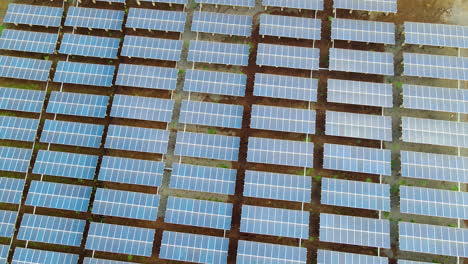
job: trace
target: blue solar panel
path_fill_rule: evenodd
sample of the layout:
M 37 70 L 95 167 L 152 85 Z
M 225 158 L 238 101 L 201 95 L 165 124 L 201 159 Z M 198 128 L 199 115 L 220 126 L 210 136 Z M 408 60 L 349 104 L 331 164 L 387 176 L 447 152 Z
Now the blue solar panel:
M 244 96 L 246 87 L 247 77 L 245 74 L 241 74 L 220 72 L 199 70 L 187 70 L 185 78 L 184 87 L 184 91 L 197 92 L 201 93 L 216 94 L 232 96 Z
M 368 255 L 359 254 L 343 252 L 324 250 L 318 249 L 317 264 L 334 264 L 338 263 L 343 264 L 352 264 L 356 263 L 363 264 L 388 264 L 388 258 L 381 257 Z
M 31 206 L 68 210 L 86 212 L 88 208 L 90 197 L 91 197 L 92 187 L 47 182 L 33 181 L 30 186 L 25 204 Z
M 227 263 L 228 248 L 229 240 L 228 238 L 215 237 L 211 236 L 191 234 L 167 231 L 163 231 L 162 243 L 159 258 L 199 263 L 212 263 L 223 264 Z
M 57 69 L 54 78 L 54 82 L 69 83 L 76 84 L 111 87 L 112 85 L 112 81 L 115 69 L 115 66 L 109 65 L 82 63 L 73 62 L 59 61 L 57 65 Z
M 19 148 L 9 147 L 0 146 L 0 171 L 27 172 L 32 154 L 32 150 L 30 149 Z
M 306 264 L 307 260 L 307 248 L 289 246 L 264 243 L 240 240 L 239 240 L 238 244 L 237 255 L 237 264 L 263 263 L 292 264 Z
M 191 132 L 177 132 L 177 140 L 175 150 L 175 155 L 185 156 L 210 159 L 234 161 L 238 161 L 238 155 L 240 142 L 240 138 L 238 137 L 219 135 L 195 133 Z
M 250 137 L 249 139 L 248 146 L 247 161 L 249 162 L 270 164 L 290 166 L 305 167 L 313 168 L 314 144 L 310 142 L 305 142 L 285 140 Z
M 311 177 L 294 175 L 247 170 L 245 175 L 244 190 L 243 196 L 268 199 L 283 200 L 297 202 L 310 203 L 311 199 L 312 180 Z
M 413 261 L 398 259 L 398 262 L 396 263 L 401 264 L 429 264 L 433 262 L 427 262 Z
M 236 6 L 247 7 L 251 8 L 255 6 L 255 0 L 195 0 L 195 3 L 210 4 L 221 5 Z
M 459 80 L 464 81 L 468 81 L 468 57 L 460 57 L 439 55 L 408 53 L 403 53 L 404 70 L 403 74 L 409 76 L 423 77 L 447 79 Z
M 185 99 L 182 103 L 180 117 L 179 122 L 182 123 L 229 128 L 241 128 L 242 126 L 243 106 L 237 105 L 215 103 L 194 101 L 187 101 Z
M 61 25 L 61 21 L 63 10 L 62 8 L 43 6 L 32 5 L 16 4 L 9 4 L 3 22 L 6 23 L 33 25 L 43 26 L 58 27 Z
M 167 11 L 159 10 L 155 10 L 136 8 L 130 8 L 129 11 L 126 23 L 127 28 L 155 30 L 160 31 L 184 32 L 184 30 L 187 14 L 186 12 Z
M 252 17 L 243 15 L 236 15 L 219 13 L 205 12 L 194 12 L 193 16 L 192 27 L 192 31 L 197 32 L 202 32 L 206 33 L 219 34 L 241 36 L 249 37 L 251 35 L 252 27 Z
M 0 109 L 5 110 L 40 113 L 43 105 L 46 93 L 43 91 L 27 90 L 23 89 L 7 88 L 0 87 Z
M 373 11 L 391 13 L 397 13 L 397 0 L 382 0 L 378 1 L 372 0 L 352 0 L 354 1 L 346 0 L 335 0 L 333 7 L 337 9 L 347 9 L 356 10 L 369 11 L 369 12 Z
M 59 53 L 71 55 L 76 55 L 90 57 L 106 58 L 113 59 L 117 58 L 117 54 L 119 47 L 120 39 L 116 38 L 100 37 L 84 35 L 70 34 L 67 33 L 63 35 L 60 47 Z
M 326 178 L 322 178 L 321 197 L 321 203 L 329 205 L 357 208 L 373 210 L 390 211 L 390 186 L 386 184 L 381 184 L 346 180 Z
M 10 246 L 8 245 L 0 245 L 0 263 L 2 264 L 6 264 L 7 262 L 8 255 L 9 253 Z
M 141 256 L 151 256 L 154 237 L 155 233 L 154 229 L 141 228 L 118 225 L 99 223 L 92 222 L 90 226 L 85 248 L 89 250 L 103 251 L 108 252 L 132 255 Z
M 94 214 L 119 217 L 143 220 L 156 221 L 158 209 L 160 199 L 159 195 L 150 194 L 117 190 L 99 188 L 96 190 L 95 199 L 93 204 L 92 213 Z
M 339 71 L 372 74 L 376 74 L 392 76 L 394 75 L 394 67 L 393 54 L 386 52 L 380 52 L 356 50 L 344 49 L 330 48 L 330 62 L 329 69 L 333 71 Z
M 86 28 L 91 28 L 109 30 L 121 30 L 124 17 L 125 14 L 124 11 L 120 11 L 105 9 L 86 8 L 80 7 L 75 7 L 71 6 L 68 10 L 67 16 L 65 22 L 65 26 L 77 27 Z
M 345 80 L 329 79 L 328 80 L 327 101 L 330 102 L 347 104 L 375 106 L 382 107 L 393 107 L 393 89 L 391 84 L 377 83 Z
M 265 14 L 260 14 L 260 35 L 264 35 L 282 37 L 294 38 L 298 39 L 321 40 L 321 20 L 317 19 L 296 17 Z
M 310 48 L 291 46 L 268 44 L 260 43 L 258 46 L 258 50 L 256 64 L 260 66 L 266 66 L 281 67 L 297 69 L 314 70 L 318 70 L 319 66 L 319 48 Z
M 296 100 L 313 102 L 317 101 L 318 79 L 295 77 L 287 76 L 256 73 L 254 87 L 254 95 L 259 96 L 277 98 Z
M 464 89 L 445 88 L 428 86 L 410 85 L 403 84 L 403 107 L 413 109 L 437 111 L 459 113 L 468 114 L 468 90 Z
M 39 124 L 39 120 L 35 119 L 25 118 L 6 116 L 0 116 L 0 139 L 13 140 L 22 141 L 33 142 L 35 138 L 37 129 Z
M 242 209 L 240 231 L 248 233 L 268 235 L 283 237 L 299 238 L 306 239 L 309 237 L 309 212 L 285 209 L 262 207 L 257 206 L 243 205 Z
M 172 197 L 168 197 L 167 205 L 164 222 L 185 225 L 218 229 L 228 230 L 231 228 L 232 204 L 184 198 Z
M 178 70 L 173 68 L 167 68 L 151 66 L 125 64 L 121 63 L 119 67 L 115 84 L 117 85 L 144 88 L 156 89 L 171 90 L 175 90 L 178 76 Z
M 405 43 L 409 44 L 424 45 L 444 47 L 464 48 L 468 48 L 468 39 L 465 37 L 468 36 L 468 26 L 437 24 L 428 23 L 408 22 L 404 22 L 405 32 Z
M 6 56 L 0 56 L 0 77 L 12 78 L 28 80 L 39 81 L 47 81 L 49 76 L 49 72 L 53 61 L 45 60 L 33 59 L 16 57 Z
M 392 141 L 392 118 L 387 116 L 360 114 L 342 112 L 326 111 L 326 117 L 325 134 L 335 136 L 360 138 L 377 140 L 388 141 Z
M 90 258 L 86 257 L 85 259 L 84 257 L 84 264 L 131 264 L 134 262 L 127 262 L 111 260 L 101 259 L 94 258 Z
M 342 145 L 328 144 L 324 144 L 324 163 L 323 168 L 328 169 L 364 173 L 384 175 L 391 175 L 391 152 L 390 150 L 361 147 Z
M 350 216 L 321 213 L 320 216 L 320 241 L 327 242 L 365 246 L 383 248 L 390 248 L 390 224 L 389 220 L 384 220 Z
M 159 60 L 178 61 L 180 60 L 181 53 L 183 42 L 180 40 L 165 39 L 126 35 L 124 39 L 123 46 L 121 52 L 121 56 L 142 58 Z
M 47 108 L 47 112 L 50 113 L 68 115 L 72 115 L 90 117 L 104 118 L 106 114 L 109 97 L 105 96 L 86 94 L 71 93 L 63 92 L 53 91 L 50 97 Z
M 174 106 L 174 101 L 172 100 L 155 98 L 135 96 L 124 95 L 116 94 L 113 101 L 112 108 L 110 115 L 114 117 L 154 121 L 171 123 L 172 114 Z
M 187 61 L 194 62 L 210 63 L 219 64 L 234 65 L 243 66 L 247 66 L 248 62 L 249 54 L 249 46 L 244 44 L 237 44 L 214 42 L 205 41 L 201 41 L 191 40 L 190 43 L 188 57 Z
M 0 237 L 4 237 L 8 238 L 12 237 L 15 229 L 16 220 L 18 212 L 14 211 L 10 211 L 0 210 Z
M 68 218 L 56 217 L 39 215 L 29 214 L 24 214 L 21 223 L 17 238 L 22 240 L 38 242 L 79 247 L 81 243 L 82 238 L 86 222 L 85 220 L 72 219 Z
M 10 178 L 0 177 L 0 203 L 4 203 L 19 204 L 21 201 L 25 180 L 21 179 Z
M 184 5 L 188 3 L 188 0 L 141 0 L 139 1 L 144 2 L 161 3 L 167 3 L 171 5 L 172 4 L 180 4 Z
M 104 126 L 102 125 L 79 123 L 64 121 L 50 120 L 46 120 L 45 122 L 40 141 L 47 143 L 67 145 L 95 148 L 99 148 L 101 143 L 101 139 L 103 132 Z
M 468 147 L 468 123 L 464 122 L 460 122 L 441 120 L 426 119 L 422 118 L 402 117 L 402 141 L 407 142 L 456 147 L 460 147 L 464 148 Z
M 339 40 L 354 41 L 370 43 L 395 44 L 395 24 L 386 22 L 367 21 L 363 20 L 347 19 L 342 19 L 336 18 L 332 20 L 332 40 L 338 39 Z
M 40 150 L 38 154 L 34 165 L 33 172 L 35 174 L 42 174 L 56 176 L 92 180 L 94 176 L 98 160 L 98 156 L 80 154 L 60 152 Z
M 323 10 L 324 8 L 324 1 L 322 0 L 263 0 L 262 3 L 263 6 L 277 7 L 286 8 L 306 9 L 311 10 Z
M 67 253 L 63 253 L 48 251 L 34 249 L 22 248 L 17 247 L 14 252 L 12 264 L 47 264 L 56 263 L 77 264 L 79 259 L 79 255 L 71 254 Z
M 155 161 L 131 159 L 116 157 L 104 156 L 101 165 L 99 173 L 99 180 L 104 181 L 149 186 L 156 187 L 161 185 L 164 167 L 164 163 Z
M 113 125 L 110 124 L 106 140 L 105 147 L 111 149 L 116 149 L 141 152 L 166 154 L 167 149 L 170 131 L 164 130 L 136 127 Z
M 315 134 L 315 124 L 316 114 L 314 110 L 269 106 L 257 105 L 252 105 L 251 122 L 249 127 L 256 129 L 290 132 L 298 133 Z
M 174 164 L 169 186 L 170 188 L 195 191 L 223 194 L 234 194 L 236 178 L 236 170 L 223 168 L 219 168 L 200 166 L 185 164 Z
M 44 53 L 49 54 L 54 53 L 58 37 L 57 34 L 37 32 L 15 30 L 5 29 L 2 33 L 0 40 L 0 49 L 16 51 L 21 51 L 39 53 Z

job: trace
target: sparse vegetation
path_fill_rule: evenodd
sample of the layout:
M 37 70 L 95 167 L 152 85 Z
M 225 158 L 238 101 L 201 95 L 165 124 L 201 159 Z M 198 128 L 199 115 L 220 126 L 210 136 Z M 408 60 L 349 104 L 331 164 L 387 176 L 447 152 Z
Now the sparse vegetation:
M 0 26 L 0 35 L 6 27 L 6 25 L 2 24 Z
M 209 128 L 208 130 L 208 134 L 216 134 L 216 130 L 213 128 Z

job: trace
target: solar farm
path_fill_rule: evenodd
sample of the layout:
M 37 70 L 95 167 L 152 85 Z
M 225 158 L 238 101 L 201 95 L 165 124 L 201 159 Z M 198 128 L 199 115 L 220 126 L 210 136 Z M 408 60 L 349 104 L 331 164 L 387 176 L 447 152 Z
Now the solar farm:
M 18 0 L 7 4 L 0 33 L 0 264 L 119 264 L 142 263 L 334 264 L 381 264 L 468 263 L 468 29 L 468 25 L 449 24 L 432 17 L 402 15 L 405 0 L 66 0 L 40 1 Z

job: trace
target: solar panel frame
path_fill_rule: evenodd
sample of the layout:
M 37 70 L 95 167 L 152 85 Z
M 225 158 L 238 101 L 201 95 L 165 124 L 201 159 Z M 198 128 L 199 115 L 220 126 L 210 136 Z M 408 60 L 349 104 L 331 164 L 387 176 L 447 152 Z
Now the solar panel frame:
M 139 58 L 161 60 L 174 61 L 178 62 L 181 57 L 182 47 L 183 43 L 182 40 L 165 39 L 126 35 L 124 38 L 124 40 L 120 55 L 132 58 L 133 57 Z
M 0 146 L 0 171 L 4 171 L 19 172 L 26 173 L 28 170 L 30 161 L 32 154 L 32 149 L 28 149 L 11 147 Z
M 446 88 L 440 87 L 426 86 L 402 84 L 403 92 L 403 107 L 410 109 L 426 110 L 435 111 L 468 114 L 468 90 L 464 89 Z
M 195 0 L 195 3 L 206 4 L 223 5 L 232 6 L 247 7 L 251 8 L 255 7 L 255 0 L 234 0 L 236 1 L 228 0 Z
M 327 135 L 343 137 L 350 137 L 367 139 L 385 141 L 392 141 L 392 118 L 388 116 L 361 114 L 344 112 L 326 111 L 326 115 L 325 134 Z
M 70 93 L 66 92 L 52 91 L 48 103 L 46 112 L 49 113 L 67 115 L 81 116 L 88 117 L 103 118 L 106 116 L 107 106 L 109 101 L 109 97 L 105 96 L 90 94 Z
M 21 79 L 35 81 L 39 81 L 43 82 L 47 81 L 49 77 L 49 73 L 52 65 L 52 61 L 26 58 L 19 57 L 5 56 L 0 56 L 0 77 L 8 78 Z
M 359 10 L 373 12 L 397 13 L 397 0 L 381 0 L 377 1 L 373 0 L 355 0 L 351 1 L 347 0 L 335 0 L 333 8 L 338 9 L 344 9 Z
M 393 108 L 393 89 L 391 84 L 365 82 L 346 80 L 328 79 L 327 102 L 360 105 L 365 105 L 389 108 Z
M 231 161 L 237 161 L 239 152 L 240 141 L 239 137 L 221 135 L 196 133 L 190 132 L 178 132 L 177 135 L 175 150 L 174 154 L 180 156 L 186 156 L 190 157 L 211 159 Z
M 181 123 L 198 125 L 240 129 L 242 126 L 243 110 L 243 106 L 239 105 L 206 102 L 187 100 L 183 100 L 180 112 L 179 122 Z
M 332 31 L 331 40 L 338 40 L 353 41 L 371 43 L 395 45 L 395 23 L 360 20 L 350 19 L 333 18 L 332 21 Z
M 36 134 L 39 124 L 39 120 L 37 119 L 26 118 L 11 116 L 0 116 L 0 139 L 21 141 L 32 142 L 35 140 Z
M 7 29 L 3 29 L 0 39 L 0 49 L 6 50 L 17 51 L 21 51 L 37 53 L 41 53 L 50 54 L 54 53 L 56 45 L 58 38 L 57 34 L 50 33 L 36 32 L 17 30 Z
M 121 11 L 105 9 L 87 8 L 70 6 L 68 11 L 64 25 L 76 28 L 78 27 L 83 28 L 90 28 L 108 30 L 122 30 L 123 19 L 125 15 L 124 11 Z
M 238 244 L 237 259 L 237 264 L 260 263 L 266 263 L 270 261 L 277 263 L 285 263 L 306 264 L 307 258 L 307 249 L 301 247 L 297 247 L 273 244 L 249 241 L 239 240 Z
M 3 20 L 4 23 L 8 23 L 21 24 L 42 26 L 49 27 L 59 27 L 61 24 L 61 20 L 63 12 L 63 8 L 45 6 L 31 5 L 20 4 L 16 4 L 10 3 L 8 7 L 7 11 Z
M 468 26 L 427 23 L 409 22 L 404 22 L 405 43 L 408 44 L 423 45 L 445 47 L 464 48 L 468 48 L 468 39 L 465 37 L 468 36 Z
M 12 211 L 0 210 L 0 237 L 11 238 L 13 237 L 13 235 L 15 228 L 18 212 L 14 211 Z
M 251 120 L 250 127 L 254 129 L 271 130 L 276 131 L 298 133 L 311 134 L 315 134 L 315 130 L 316 112 L 313 110 L 293 108 L 258 105 L 252 105 Z
M 403 58 L 404 68 L 403 75 L 409 76 L 422 77 L 445 79 L 468 81 L 468 58 L 462 57 L 439 55 L 413 53 L 403 52 Z
M 41 112 L 45 97 L 46 93 L 45 91 L 41 91 L 21 89 L 0 87 L 0 109 L 5 110 L 39 113 Z
M 271 44 L 259 43 L 258 46 L 256 64 L 259 66 L 265 66 L 280 67 L 296 69 L 313 70 L 319 70 L 319 57 L 320 53 L 318 48 L 308 48 L 304 47 L 290 46 Z
M 178 70 L 173 68 L 158 67 L 152 66 L 135 65 L 120 63 L 115 83 L 116 85 L 125 86 L 153 89 L 171 90 L 171 91 L 176 89 L 177 80 L 178 76 Z
M 47 119 L 44 124 L 43 130 L 41 135 L 40 142 L 52 144 L 70 145 L 75 146 L 94 148 L 99 148 L 101 144 L 101 140 L 103 133 L 104 127 L 105 126 L 101 125 L 63 121 L 51 120 Z
M 314 102 L 317 102 L 318 79 L 297 77 L 257 73 L 255 74 L 254 91 L 254 96 L 259 96 L 303 101 Z
M 105 144 L 105 148 L 141 152 L 162 154 L 166 154 L 168 145 L 169 135 L 169 131 L 165 130 L 146 128 L 115 125 L 109 125 L 108 133 Z
M 74 254 L 57 252 L 26 248 L 16 247 L 13 255 L 12 264 L 25 264 L 27 263 L 34 264 L 65 263 L 70 264 L 77 264 L 79 259 L 79 255 Z
M 65 33 L 62 38 L 61 44 L 58 52 L 62 54 L 92 57 L 112 59 L 116 59 L 118 51 L 120 44 L 120 39 L 118 38 L 102 37 L 86 35 L 82 35 Z
M 394 61 L 393 54 L 388 52 L 380 52 L 357 50 L 346 49 L 330 48 L 330 60 L 329 69 L 333 71 L 351 72 L 369 74 L 374 74 L 392 76 L 394 75 Z
M 183 91 L 193 92 L 213 94 L 233 96 L 244 96 L 246 87 L 247 77 L 245 74 L 241 74 L 222 72 L 199 70 L 194 70 L 190 69 L 186 71 L 184 84 Z
M 367 255 L 359 254 L 344 252 L 332 251 L 319 249 L 317 257 L 317 264 L 332 264 L 336 263 L 349 264 L 357 263 L 364 264 L 388 264 L 388 258 L 376 256 Z
M 237 15 L 221 13 L 206 12 L 196 11 L 193 15 L 191 30 L 195 32 L 201 32 L 206 33 L 248 37 L 251 36 L 252 26 L 252 16 L 244 15 Z
M 155 10 L 138 8 L 130 8 L 128 14 L 126 22 L 126 28 L 155 30 L 160 31 L 166 31 L 177 32 L 181 33 L 184 32 L 187 15 L 186 12 Z
M 125 95 L 121 94 L 115 94 L 114 97 L 111 111 L 110 116 L 119 118 L 123 118 L 143 120 L 149 121 L 164 122 L 168 123 L 171 122 L 175 101 L 173 100 L 156 98 L 136 96 Z
M 25 180 L 21 179 L 12 178 L 0 177 L 0 203 L 19 204 L 20 204 L 22 197 L 24 187 L 25 183 Z
M 39 150 L 32 172 L 35 174 L 47 175 L 82 179 L 93 180 L 98 161 L 98 156 L 81 154 L 61 152 L 41 150 Z
M 111 65 L 93 64 L 87 63 L 83 63 L 64 61 L 58 61 L 57 68 L 54 77 L 53 81 L 55 82 L 77 84 L 97 86 L 111 87 L 115 70 L 115 66 Z
M 260 14 L 260 23 L 259 34 L 263 36 L 270 36 L 292 38 L 300 39 L 315 40 L 321 40 L 321 20 L 317 19 L 309 18 L 296 17 L 275 15 L 265 14 Z
M 249 45 L 243 44 L 237 44 L 205 41 L 191 40 L 190 42 L 187 61 L 192 62 L 196 62 L 214 64 L 221 64 L 241 66 L 247 66 L 249 57 L 250 49 Z
M 100 181 L 104 181 L 120 183 L 139 185 L 154 187 L 161 186 L 164 168 L 165 166 L 163 162 L 152 161 L 148 160 L 142 160 L 107 156 L 103 156 L 98 178 Z

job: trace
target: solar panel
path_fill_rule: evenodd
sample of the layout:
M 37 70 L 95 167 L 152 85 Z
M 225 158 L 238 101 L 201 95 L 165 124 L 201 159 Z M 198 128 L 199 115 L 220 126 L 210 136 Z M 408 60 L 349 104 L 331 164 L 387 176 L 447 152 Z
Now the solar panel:
M 168 197 L 168 199 L 164 222 L 185 225 L 218 229 L 229 230 L 231 226 L 232 209 L 233 205 L 230 203 L 224 203 L 193 199 L 173 197 Z
M 39 150 L 34 166 L 33 171 L 34 174 L 43 174 L 47 175 L 65 177 L 92 180 L 94 176 L 98 160 L 98 156 L 61 152 Z
M 0 171 L 5 171 L 22 172 L 24 173 L 28 171 L 29 164 L 32 154 L 32 150 L 30 149 L 19 148 L 9 147 L 0 146 Z
M 58 263 L 77 264 L 79 259 L 79 255 L 67 253 L 54 252 L 35 249 L 23 248 L 16 247 L 13 257 L 12 264 L 43 264 Z
M 34 25 L 50 27 L 59 27 L 61 24 L 61 20 L 63 12 L 62 8 L 43 6 L 31 5 L 19 4 L 15 4 L 11 3 L 9 5 L 3 21 L 5 23 L 23 24 L 30 25 Z
M 327 101 L 329 102 L 359 105 L 364 105 L 393 108 L 393 97 L 392 86 L 391 84 L 366 82 L 345 80 L 329 79 L 328 80 Z
M 91 57 L 106 58 L 113 59 L 117 58 L 117 53 L 119 48 L 120 42 L 120 38 L 99 37 L 95 36 L 81 35 L 65 33 L 63 36 L 60 47 L 59 52 L 63 54 Z
M 238 161 L 238 156 L 240 141 L 239 137 L 219 135 L 188 132 L 177 132 L 177 139 L 175 149 L 175 155 L 185 156 L 210 159 L 234 161 Z
M 411 85 L 403 84 L 403 107 L 411 109 L 415 109 L 437 111 L 468 114 L 468 90 L 464 89 L 447 88 L 427 86 Z
M 309 237 L 309 212 L 285 209 L 243 205 L 242 209 L 240 231 L 243 232 L 248 233 L 286 237 L 306 239 Z
M 179 4 L 186 5 L 188 2 L 188 0 L 141 0 L 139 1 L 144 2 L 161 3 L 168 3 L 169 5 L 174 4 Z
M 169 131 L 165 130 L 146 128 L 115 125 L 110 125 L 109 127 L 108 134 L 106 139 L 105 148 L 151 153 L 166 154 L 169 137 Z
M 459 147 L 468 148 L 468 123 L 442 120 L 438 120 L 407 117 L 402 117 L 402 140 L 406 142 L 425 144 Z
M 262 5 L 266 7 L 268 6 L 271 7 L 292 8 L 300 9 L 315 10 L 323 10 L 324 8 L 324 1 L 322 0 L 262 0 Z
M 259 96 L 295 100 L 313 102 L 317 101 L 318 80 L 317 79 L 286 76 L 257 73 L 255 74 L 254 93 L 255 96 Z
M 245 74 L 241 74 L 221 72 L 198 70 L 187 70 L 184 83 L 184 91 L 214 94 L 233 96 L 244 96 L 246 87 L 247 77 Z
M 202 41 L 191 40 L 190 43 L 187 61 L 192 62 L 196 62 L 220 64 L 246 66 L 248 65 L 249 53 L 250 46 L 243 44 L 237 44 L 216 42 Z
M 112 86 L 112 82 L 115 70 L 115 66 L 109 65 L 94 64 L 73 62 L 63 61 L 58 61 L 57 67 L 54 78 L 54 82 L 88 85 L 109 87 Z
M 136 87 L 143 88 L 156 89 L 171 90 L 175 90 L 177 81 L 178 74 L 178 70 L 173 68 L 169 68 L 150 66 L 137 65 L 125 64 L 121 63 L 119 67 L 115 83 L 116 85 Z
M 320 241 L 327 242 L 365 246 L 383 248 L 390 248 L 390 224 L 389 220 L 384 220 L 350 216 L 321 213 L 320 216 Z
M 75 7 L 71 6 L 68 10 L 67 16 L 65 22 L 65 26 L 85 28 L 90 28 L 109 30 L 121 30 L 124 17 L 125 14 L 124 11 L 111 10 L 107 9 L 99 9 L 91 8 Z
M 20 79 L 36 81 L 47 81 L 49 76 L 49 72 L 53 61 L 45 60 L 33 59 L 16 57 L 6 56 L 0 56 L 0 77 Z
M 155 30 L 159 31 L 184 32 L 184 29 L 186 21 L 187 13 L 185 12 L 167 11 L 136 8 L 130 8 L 128 14 L 126 24 L 126 28 Z
M 88 208 L 90 197 L 91 197 L 92 187 L 74 185 L 39 181 L 32 181 L 31 186 L 30 186 L 25 204 L 30 206 L 50 208 L 75 211 L 86 212 Z
M 126 35 L 124 39 L 123 46 L 121 52 L 121 56 L 141 58 L 148 59 L 163 60 L 174 61 L 179 61 L 180 59 L 183 41 L 179 40 L 165 39 Z
M 346 171 L 364 173 L 384 175 L 391 175 L 391 152 L 390 150 L 361 147 L 342 145 L 328 144 L 324 144 L 324 163 L 323 168 L 328 169 Z
M 291 46 L 268 44 L 263 43 L 259 43 L 258 47 L 256 64 L 260 66 L 266 66 L 281 67 L 297 69 L 314 70 L 318 70 L 319 66 L 319 49 L 315 48 L 310 48 Z
M 41 112 L 43 103 L 46 95 L 45 91 L 39 91 L 22 89 L 10 88 L 6 88 L 0 87 L 0 109 L 5 110 L 40 113 Z
M 359 254 L 333 251 L 318 249 L 317 264 L 333 264 L 337 263 L 344 264 L 351 264 L 355 263 L 366 264 L 388 264 L 388 258 Z
M 324 178 L 322 179 L 321 194 L 321 203 L 329 205 L 357 208 L 372 210 L 386 211 L 389 212 L 391 208 L 390 201 L 390 186 L 387 184 L 379 184 L 375 183 L 354 181 L 338 179 Z
M 209 167 L 177 163 L 174 164 L 169 186 L 170 188 L 195 191 L 204 192 L 223 194 L 234 194 L 236 179 L 236 175 L 237 171 L 232 169 Z
M 243 195 L 249 197 L 254 197 L 266 199 L 270 199 L 290 201 L 297 202 L 310 203 L 311 199 L 312 180 L 311 177 L 276 173 L 246 170 L 244 184 L 244 190 Z
M 255 0 L 195 0 L 195 3 L 207 4 L 224 5 L 233 6 L 248 7 L 250 8 L 255 7 Z
M 0 203 L 4 203 L 19 204 L 21 201 L 25 180 L 21 179 L 10 178 L 0 177 Z
M 167 123 L 171 122 L 172 114 L 174 106 L 174 100 L 145 97 L 115 94 L 110 115 L 114 117 L 133 119 L 145 120 L 150 121 L 167 122 Z
M 35 119 L 17 117 L 9 116 L 0 116 L 0 139 L 13 140 L 22 141 L 33 142 L 35 138 L 37 129 L 39 124 L 39 120 Z
M 273 244 L 239 240 L 238 244 L 237 255 L 237 264 L 262 263 L 285 263 L 306 264 L 307 258 L 307 249 L 305 248 Z
M 98 179 L 102 181 L 141 185 L 154 187 L 161 186 L 164 167 L 164 163 L 160 162 L 145 160 L 132 159 L 107 156 L 103 156 Z
M 2 33 L 0 40 L 0 49 L 16 51 L 21 51 L 39 53 L 44 53 L 49 54 L 54 53 L 58 37 L 57 34 L 37 32 L 26 31 L 5 29 Z
M 330 62 L 329 69 L 333 71 L 337 71 L 352 72 L 370 74 L 377 74 L 390 76 L 394 76 L 394 62 L 392 53 L 384 52 L 380 52 L 356 50 L 332 48 L 330 50 Z
M 305 167 L 313 168 L 314 144 L 310 142 L 305 142 L 286 140 L 251 137 L 249 139 L 248 146 L 247 161 L 249 162 L 270 164 L 290 166 Z
M 432 78 L 449 79 L 465 81 L 468 81 L 468 58 L 451 56 L 437 55 L 426 54 L 410 53 L 403 53 L 404 70 L 403 74 L 407 76 L 426 77 Z
M 15 225 L 18 212 L 14 211 L 10 211 L 0 210 L 0 237 L 4 237 L 8 238 L 13 237 L 14 229 L 15 231 Z
M 274 15 L 266 14 L 260 14 L 260 29 L 259 34 L 263 36 L 265 35 L 269 36 L 284 37 L 300 39 L 317 40 L 321 40 L 321 20 L 317 19 L 297 17 L 285 16 Z
M 316 113 L 314 110 L 280 107 L 257 105 L 252 105 L 251 122 L 249 127 L 256 129 L 268 130 L 299 133 L 314 134 L 315 132 L 315 125 Z
M 47 112 L 57 114 L 70 115 L 90 117 L 103 118 L 106 116 L 107 107 L 109 99 L 109 96 L 104 96 L 88 94 L 70 93 L 64 92 L 52 91 L 47 107 Z
M 331 40 L 338 40 L 353 41 L 370 43 L 389 44 L 395 44 L 395 26 L 393 23 L 359 20 L 351 19 L 347 19 L 334 18 L 332 21 L 332 33 Z
M 463 157 L 428 153 L 405 151 L 401 151 L 401 175 L 404 177 L 444 181 L 468 183 L 468 157 Z
M 68 145 L 86 147 L 94 148 L 98 148 L 101 144 L 101 138 L 103 134 L 104 126 L 102 125 L 79 123 L 64 121 L 50 120 L 46 120 L 42 132 L 40 141 L 46 143 Z
M 398 262 L 396 263 L 401 264 L 430 264 L 430 262 L 424 262 L 416 261 L 412 261 L 399 259 L 397 260 Z
M 440 255 L 462 257 L 468 257 L 468 247 L 466 247 L 466 243 L 468 235 L 468 229 L 422 224 L 403 222 L 399 222 L 399 244 L 400 250 L 407 251 L 424 253 Z
M 371 12 L 371 11 L 391 13 L 397 13 L 397 0 L 377 0 L 379 1 L 371 0 L 355 0 L 351 1 L 347 0 L 335 0 L 333 8 L 338 9 L 345 9 L 358 10 L 367 11 Z
M 195 32 L 200 32 L 216 34 L 221 34 L 233 36 L 241 36 L 248 37 L 251 35 L 252 27 L 252 16 L 240 15 L 225 14 L 221 13 L 203 12 L 194 12 L 193 17 L 191 30 Z
M 5 264 L 7 261 L 8 256 L 10 247 L 9 245 L 0 245 L 0 263 Z
M 335 136 L 360 138 L 377 140 L 388 141 L 392 141 L 392 118 L 387 116 L 370 115 L 366 114 L 361 114 L 342 112 L 326 111 L 326 119 L 325 134 Z
M 126 262 L 111 260 L 102 259 L 92 258 L 85 257 L 83 263 L 86 264 L 131 264 L 134 262 Z
M 453 25 L 449 25 L 428 23 L 406 22 L 404 23 L 405 31 L 404 30 L 405 38 L 405 43 L 409 44 L 424 45 L 446 47 L 464 48 L 468 48 L 468 39 L 465 37 L 468 36 L 468 26 Z
M 125 4 L 125 0 L 94 0 L 97 2 L 108 2 L 109 4 L 112 3 L 120 3 Z
M 180 117 L 179 122 L 182 123 L 229 128 L 242 128 L 243 106 L 237 105 L 215 103 L 194 101 L 190 101 L 184 100 L 182 103 Z
M 74 246 L 79 247 L 81 243 L 86 222 L 85 220 L 39 215 L 29 214 L 24 214 L 21 223 L 17 237 L 19 241 L 22 240 L 69 246 Z
M 227 263 L 228 248 L 229 240 L 228 238 L 215 237 L 211 236 L 191 234 L 167 231 L 163 231 L 162 243 L 159 257 L 163 259 L 167 259 L 199 263 L 216 263 L 223 264 Z

